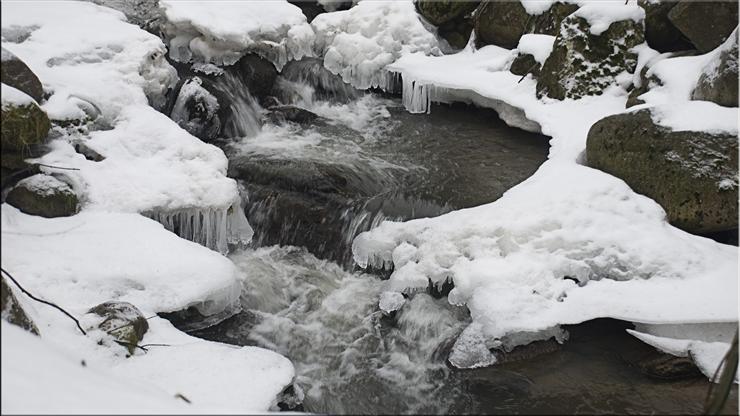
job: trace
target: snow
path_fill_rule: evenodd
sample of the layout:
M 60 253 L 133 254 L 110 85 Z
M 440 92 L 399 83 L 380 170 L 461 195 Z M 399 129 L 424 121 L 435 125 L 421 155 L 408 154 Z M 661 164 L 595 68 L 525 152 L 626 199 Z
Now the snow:
M 601 1 L 583 2 L 582 6 L 574 13 L 575 16 L 583 18 L 587 20 L 589 24 L 591 34 L 598 36 L 607 30 L 612 23 L 627 20 L 632 20 L 639 23 L 645 19 L 645 10 L 635 2 L 623 2 L 620 0 L 599 0 Z
M 520 54 L 531 54 L 538 63 L 543 64 L 549 56 L 552 51 L 555 38 L 554 36 L 539 34 L 525 34 L 520 39 L 517 49 Z
M 16 186 L 23 187 L 37 194 L 47 196 L 59 193 L 72 193 L 72 190 L 69 185 L 49 175 L 37 174 L 19 181 Z
M 738 134 L 738 108 L 724 107 L 710 101 L 696 101 L 690 100 L 691 94 L 701 74 L 712 61 L 717 60 L 723 49 L 730 46 L 737 35 L 736 30 L 724 44 L 714 50 L 702 55 L 665 58 L 653 64 L 647 72 L 647 76 L 657 76 L 661 81 L 662 85 L 653 86 L 650 91 L 639 96 L 647 103 L 630 108 L 636 111 L 643 108 L 651 108 L 652 120 L 660 125 L 676 131 L 708 131 L 718 133 Z
M 435 36 L 426 29 L 419 19 L 412 1 L 408 0 L 382 1 L 361 1 L 349 10 L 320 14 L 310 23 L 316 34 L 316 49 L 323 54 L 325 67 L 334 74 L 340 75 L 344 81 L 360 89 L 375 87 L 385 88 L 389 82 L 385 67 L 404 55 L 415 52 L 427 54 L 441 54 Z
M 23 92 L 17 89 L 6 84 L 2 83 L 0 92 L 2 107 L 4 109 L 11 107 L 20 107 L 30 105 L 38 105 L 34 99 Z
M 305 56 L 312 56 L 314 34 L 300 8 L 283 0 L 242 0 L 195 2 L 172 0 L 159 0 L 167 20 L 166 32 L 169 38 L 170 57 L 177 61 L 211 63 L 218 65 L 231 65 L 247 53 L 256 53 L 271 61 L 279 71 L 290 60 L 297 60 Z
M 386 68 L 402 78 L 404 106 L 411 112 L 429 111 L 430 103 L 460 101 L 495 108 L 509 125 L 539 130 L 552 137 L 549 158 L 535 174 L 492 203 L 431 218 L 424 218 L 401 223 L 387 221 L 355 238 L 353 246 L 354 259 L 360 266 L 393 267 L 388 288 L 394 292 L 412 294 L 451 279 L 455 286 L 448 296 L 449 303 L 468 306 L 473 321 L 470 332 L 460 337 L 450 357 L 462 367 L 489 365 L 492 358 L 482 352 L 508 341 L 510 346 L 547 333 L 557 335 L 558 325 L 574 324 L 602 317 L 645 323 L 738 322 L 738 249 L 683 232 L 667 224 L 664 210 L 653 201 L 632 191 L 622 180 L 582 165 L 589 126 L 603 117 L 625 111 L 626 91 L 618 86 L 609 87 L 602 95 L 573 100 L 535 99 L 536 82 L 530 76 L 522 79 L 506 70 L 512 51 L 490 46 L 475 51 L 471 47 L 457 54 L 438 57 L 408 53 Z M 722 109 L 709 103 L 689 102 L 690 92 L 709 57 L 666 58 L 649 69 L 666 83 L 642 96 L 648 103 L 638 108 L 651 107 L 662 123 L 672 127 L 736 132 L 737 109 Z M 598 28 L 614 20 L 643 18 L 636 5 L 606 4 L 600 9 L 594 1 L 578 11 Z M 651 53 L 645 49 L 643 58 L 649 60 Z

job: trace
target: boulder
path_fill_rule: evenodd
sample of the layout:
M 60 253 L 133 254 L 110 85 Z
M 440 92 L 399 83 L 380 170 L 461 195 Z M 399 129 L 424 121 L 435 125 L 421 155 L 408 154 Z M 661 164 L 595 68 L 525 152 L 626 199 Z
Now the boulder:
M 8 322 L 16 325 L 36 335 L 39 335 L 39 330 L 20 305 L 17 300 L 11 289 L 7 283 L 5 277 L 0 278 L 0 309 L 2 314 L 2 318 Z
M 603 32 L 598 35 L 591 34 L 587 19 L 574 14 L 567 17 L 562 23 L 551 53 L 542 67 L 537 86 L 537 97 L 546 96 L 557 99 L 571 98 L 575 99 L 590 95 L 600 95 L 604 89 L 615 83 L 615 77 L 623 71 L 634 72 L 638 57 L 630 49 L 644 41 L 643 27 L 641 23 L 630 19 L 614 22 Z
M 476 42 L 478 46 L 495 45 L 509 49 L 513 49 L 517 47 L 520 37 L 525 33 L 530 20 L 530 16 L 519 1 L 494 1 L 488 0 L 482 2 L 476 12 L 474 19 L 474 27 Z
M 736 135 L 691 131 L 675 131 L 655 125 L 648 109 L 635 112 L 613 115 L 600 120 L 591 127 L 587 140 L 587 160 L 589 165 L 622 179 L 635 191 L 653 199 L 664 208 L 670 223 L 689 232 L 700 234 L 736 229 L 738 225 L 738 142 Z
M 0 82 L 13 87 L 23 92 L 31 97 L 38 102 L 42 100 L 44 93 L 42 85 L 39 79 L 27 65 L 11 52 L 4 48 L 1 48 Z
M 1 115 L 1 134 L 0 139 L 3 152 L 8 151 L 18 152 L 26 150 L 30 147 L 36 145 L 40 145 L 44 143 L 51 125 L 48 116 L 37 104 L 32 102 L 24 105 L 20 105 L 4 102 L 2 106 Z
M 735 31 L 727 42 L 722 47 L 721 51 L 716 58 L 707 64 L 702 73 L 695 88 L 692 93 L 692 99 L 710 101 L 726 107 L 738 107 L 738 44 L 737 31 Z
M 74 215 L 78 210 L 78 198 L 69 185 L 51 176 L 43 174 L 36 174 L 20 181 L 11 189 L 6 198 L 6 202 L 14 206 L 23 212 L 30 215 L 36 215 L 48 218 L 61 217 Z
M 638 4 L 645 10 L 645 39 L 650 47 L 660 52 L 669 52 L 693 49 L 693 45 L 685 39 L 682 33 L 673 25 L 668 16 L 669 13 L 677 3 L 673 1 L 638 0 Z
M 293 122 L 303 126 L 310 126 L 319 123 L 325 123 L 323 118 L 308 110 L 296 106 L 288 105 L 279 105 L 277 106 L 273 106 L 268 109 L 267 118 L 269 120 L 274 124 L 283 124 L 286 122 Z
M 471 18 L 467 17 L 463 17 L 443 23 L 438 28 L 438 35 L 445 39 L 452 48 L 457 50 L 462 49 L 468 44 L 473 28 L 473 22 Z
M 418 0 L 416 3 L 416 9 L 425 19 L 435 26 L 439 26 L 443 24 L 466 16 L 473 12 L 478 7 L 479 1 L 473 1 L 426 0 L 425 0 Z
M 699 50 L 705 53 L 714 49 L 723 43 L 738 25 L 738 1 L 705 1 L 683 0 L 678 2 L 668 13 L 669 21 Z
M 138 308 L 128 302 L 110 301 L 97 305 L 89 310 L 87 314 L 93 314 L 103 318 L 96 324 L 96 328 L 113 337 L 114 341 L 125 347 L 131 356 L 143 338 L 149 327 L 147 320 Z
M 568 3 L 556 2 L 551 5 L 549 9 L 541 14 L 532 17 L 528 29 L 528 33 L 543 34 L 554 36 L 558 34 L 560 26 L 563 20 L 578 9 L 579 5 Z
M 531 54 L 524 54 L 520 53 L 514 60 L 511 65 L 510 70 L 513 74 L 523 76 L 529 73 L 536 77 L 540 74 L 541 66 L 535 59 L 535 57 Z
M 250 93 L 256 97 L 262 97 L 270 94 L 278 74 L 277 70 L 271 62 L 255 54 L 248 54 L 241 58 L 238 62 L 234 64 L 234 69 L 238 75 L 242 78 Z

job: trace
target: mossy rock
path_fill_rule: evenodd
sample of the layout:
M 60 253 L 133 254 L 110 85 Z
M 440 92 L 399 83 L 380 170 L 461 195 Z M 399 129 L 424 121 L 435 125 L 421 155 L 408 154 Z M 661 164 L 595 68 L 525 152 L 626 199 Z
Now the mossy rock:
M 737 32 L 733 32 L 732 36 L 732 42 L 724 48 L 716 59 L 708 63 L 699 79 L 696 87 L 692 93 L 692 99 L 710 101 L 722 106 L 731 107 L 738 107 L 738 45 Z
M 0 66 L 0 81 L 5 84 L 15 88 L 23 92 L 31 97 L 38 102 L 42 100 L 44 93 L 42 85 L 39 79 L 27 65 L 11 52 L 4 48 L 1 49 L 2 63 Z
M 78 212 L 78 198 L 72 189 L 65 183 L 51 176 L 42 174 L 37 174 L 19 181 L 15 187 L 11 189 L 6 198 L 6 202 L 27 214 L 49 218 L 71 216 Z
M 36 335 L 39 335 L 39 330 L 20 305 L 6 281 L 5 277 L 2 277 L 0 284 L 0 309 L 2 312 L 2 318 L 8 322 L 16 325 Z
M 557 2 L 552 4 L 548 10 L 537 16 L 533 16 L 530 20 L 530 24 L 527 31 L 528 33 L 543 34 L 554 36 L 558 34 L 560 26 L 563 20 L 578 9 L 579 5 L 568 3 Z
M 689 131 L 674 131 L 654 124 L 649 110 L 642 110 L 632 113 L 618 114 L 604 118 L 591 127 L 587 140 L 587 159 L 589 165 L 622 179 L 636 192 L 650 197 L 664 208 L 670 223 L 689 232 L 700 234 L 736 229 L 738 225 L 738 140 L 736 135 Z
M 427 20 L 433 25 L 438 26 L 453 20 L 461 18 L 469 14 L 478 7 L 479 2 L 477 1 L 421 0 L 417 0 L 416 5 L 417 11 Z
M 700 51 L 706 53 L 716 48 L 723 43 L 738 25 L 738 1 L 708 1 L 682 0 L 669 11 L 668 17 L 671 22 Z
M 537 86 L 537 98 L 545 96 L 561 100 L 567 98 L 577 99 L 589 95 L 600 95 L 608 87 L 615 83 L 615 77 L 623 71 L 634 72 L 637 62 L 637 55 L 629 49 L 645 41 L 642 23 L 631 20 L 618 21 L 611 24 L 606 31 L 598 35 L 592 34 L 587 20 L 572 14 L 562 22 L 559 34 L 556 38 L 552 52 L 542 67 Z
M 485 1 L 481 3 L 476 12 L 474 20 L 474 28 L 477 46 L 495 45 L 509 49 L 513 49 L 517 47 L 520 38 L 525 33 L 530 22 L 530 16 L 519 1 Z
M 87 312 L 104 318 L 97 326 L 98 329 L 112 336 L 116 342 L 125 347 L 131 355 L 132 355 L 142 340 L 149 327 L 148 322 L 139 309 L 130 303 L 126 302 L 112 301 L 108 301 L 92 308 Z
M 668 16 L 669 13 L 677 3 L 673 1 L 638 0 L 638 4 L 645 10 L 645 39 L 650 47 L 660 52 L 670 52 L 693 49 L 693 45 L 685 39 L 682 33 L 673 25 Z
M 447 41 L 450 46 L 455 49 L 463 49 L 467 44 L 470 38 L 470 36 L 473 30 L 473 22 L 471 18 L 465 17 L 459 17 L 459 18 L 446 22 L 438 27 L 438 34 Z
M 10 104 L 3 104 L 1 112 L 1 134 L 0 139 L 3 152 L 10 151 L 23 151 L 32 146 L 42 144 L 46 138 L 51 125 L 47 115 L 37 104 L 31 104 L 19 106 Z
M 532 54 L 522 54 L 520 53 L 514 60 L 511 65 L 510 70 L 513 74 L 523 76 L 530 73 L 536 77 L 540 74 L 541 65 L 537 62 Z

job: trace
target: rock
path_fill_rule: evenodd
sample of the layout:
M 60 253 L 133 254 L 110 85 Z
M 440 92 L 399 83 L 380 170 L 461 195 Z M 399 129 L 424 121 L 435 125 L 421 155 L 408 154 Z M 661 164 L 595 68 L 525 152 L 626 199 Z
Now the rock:
M 216 97 L 203 87 L 203 82 L 200 77 L 195 76 L 187 79 L 183 82 L 180 88 L 176 99 L 171 111 L 170 116 L 178 125 L 193 135 L 205 141 L 211 141 L 217 137 L 221 129 L 221 122 L 218 113 L 220 106 Z
M 678 2 L 668 13 L 668 18 L 673 25 L 685 35 L 698 50 L 705 53 L 714 49 L 723 43 L 737 26 L 738 22 L 738 1 L 703 1 L 683 0 Z
M 445 23 L 464 17 L 474 11 L 478 6 L 479 2 L 475 1 L 424 0 L 418 0 L 416 3 L 416 9 L 425 19 L 435 26 L 439 26 Z
M 251 94 L 257 97 L 262 97 L 270 94 L 278 74 L 274 65 L 269 61 L 257 55 L 249 54 L 241 58 L 238 62 L 234 64 L 234 68 L 239 76 L 243 79 Z
M 738 47 L 737 30 L 731 36 L 731 40 L 724 45 L 718 57 L 709 63 L 703 70 L 696 87 L 692 93 L 692 99 L 710 101 L 726 107 L 738 107 Z
M 97 328 L 107 334 L 112 336 L 115 341 L 125 347 L 131 356 L 143 338 L 149 327 L 148 322 L 139 309 L 127 302 L 110 301 L 98 305 L 90 309 L 87 313 L 97 315 L 103 318 L 97 325 Z
M 2 314 L 2 318 L 8 322 L 16 325 L 36 335 L 39 335 L 39 330 L 20 305 L 17 300 L 11 289 L 7 283 L 5 277 L 2 277 L 0 284 L 0 309 Z
M 622 179 L 635 191 L 653 199 L 664 208 L 670 223 L 689 232 L 700 234 L 734 229 L 738 228 L 738 140 L 735 135 L 690 131 L 674 131 L 655 125 L 648 109 L 635 112 L 613 115 L 600 120 L 591 127 L 587 140 L 587 159 L 589 165 Z
M 657 351 L 643 358 L 636 363 L 639 369 L 645 374 L 650 377 L 663 380 L 672 380 L 687 379 L 703 377 L 701 372 L 691 358 L 687 357 L 679 357 Z
M 638 4 L 644 9 L 646 14 L 645 21 L 645 39 L 650 47 L 660 52 L 671 52 L 675 51 L 693 49 L 693 45 L 686 41 L 680 31 L 673 25 L 668 16 L 668 14 L 677 3 L 673 1 L 638 0 Z
M 625 20 L 612 23 L 607 30 L 599 35 L 592 34 L 587 20 L 572 14 L 563 21 L 553 47 L 553 51 L 543 65 L 537 84 L 537 98 L 545 96 L 557 99 L 571 98 L 575 99 L 590 95 L 600 95 L 604 89 L 615 83 L 615 77 L 623 71 L 634 72 L 637 61 L 637 55 L 629 50 L 644 41 L 642 24 L 631 20 Z
M 270 107 L 266 118 L 275 124 L 283 124 L 286 122 L 293 122 L 303 126 L 313 125 L 319 123 L 324 123 L 323 119 L 316 114 L 308 110 L 298 107 L 290 105 L 281 105 Z
M 476 12 L 474 19 L 474 28 L 477 46 L 496 45 L 509 49 L 513 49 L 517 47 L 520 37 L 525 33 L 528 24 L 530 20 L 530 16 L 519 1 L 506 1 L 504 2 L 487 0 L 482 2 Z
M 511 65 L 510 70 L 513 74 L 523 76 L 529 73 L 536 77 L 540 74 L 541 66 L 535 59 L 532 54 L 519 54 L 514 60 Z
M 1 141 L 2 151 L 13 151 L 18 152 L 27 150 L 30 146 L 39 145 L 44 143 L 51 125 L 48 117 L 44 111 L 35 103 L 31 103 L 26 105 L 16 105 L 3 103 L 1 115 Z
M 38 102 L 42 100 L 44 93 L 42 85 L 38 78 L 29 67 L 9 50 L 2 48 L 1 51 L 0 81 L 5 84 L 13 87 L 23 92 L 31 97 Z
M 94 3 L 120 11 L 126 16 L 128 22 L 134 24 L 155 35 L 162 37 L 163 27 L 166 20 L 163 11 L 159 6 L 158 0 L 90 0 Z
M 300 387 L 294 384 L 290 384 L 277 396 L 277 405 L 280 411 L 303 412 L 304 410 L 303 403 L 304 395 Z
M 538 34 L 545 34 L 555 36 L 558 34 L 560 26 L 563 20 L 578 9 L 579 5 L 568 3 L 557 2 L 552 4 L 550 8 L 542 14 L 532 17 L 531 23 L 528 32 Z
M 438 27 L 438 35 L 445 39 L 452 48 L 457 50 L 462 49 L 468 44 L 473 28 L 473 22 L 471 18 L 464 17 L 444 23 Z
M 11 189 L 6 198 L 6 202 L 16 207 L 26 214 L 42 216 L 48 218 L 61 217 L 73 215 L 78 212 L 78 198 L 72 189 L 65 183 L 51 176 L 43 174 L 37 174 L 19 181 L 15 187 Z

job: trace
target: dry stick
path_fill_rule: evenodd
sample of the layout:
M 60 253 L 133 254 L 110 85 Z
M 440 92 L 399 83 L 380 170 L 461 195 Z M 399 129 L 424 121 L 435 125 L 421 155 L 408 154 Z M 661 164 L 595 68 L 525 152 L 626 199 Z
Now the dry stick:
M 51 165 L 40 163 L 35 163 L 35 165 L 42 166 L 50 168 L 66 170 L 81 170 L 78 168 L 73 168 L 63 167 Z
M 81 332 L 86 335 L 85 331 L 82 327 L 79 322 L 75 317 L 59 306 L 53 303 L 36 297 L 21 286 L 15 278 L 8 272 L 4 269 L 0 267 L 0 271 L 9 277 L 11 280 L 21 291 L 32 299 L 36 301 L 53 307 L 57 309 L 66 315 L 74 321 Z
M 525 79 L 527 75 L 529 75 L 534 68 L 540 63 L 536 62 L 533 66 L 529 68 L 519 80 L 518 83 L 520 83 Z

